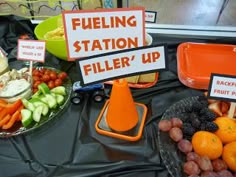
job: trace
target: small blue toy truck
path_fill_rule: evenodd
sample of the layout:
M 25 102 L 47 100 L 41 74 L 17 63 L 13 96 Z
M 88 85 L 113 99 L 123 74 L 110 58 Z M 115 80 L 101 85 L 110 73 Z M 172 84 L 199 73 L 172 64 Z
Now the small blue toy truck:
M 106 95 L 105 97 L 104 85 L 100 83 L 99 84 L 95 84 L 83 87 L 81 86 L 80 81 L 78 81 L 73 84 L 73 90 L 74 94 L 71 98 L 71 102 L 76 105 L 79 105 L 84 99 L 85 94 L 91 94 L 92 98 L 95 102 L 101 102 L 105 99 Z

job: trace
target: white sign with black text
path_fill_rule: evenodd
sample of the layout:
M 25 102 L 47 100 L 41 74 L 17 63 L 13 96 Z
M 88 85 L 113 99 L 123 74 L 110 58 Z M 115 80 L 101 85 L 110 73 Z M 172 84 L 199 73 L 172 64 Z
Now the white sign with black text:
M 223 75 L 219 74 L 212 74 L 211 76 L 211 80 L 209 86 L 209 98 L 216 99 L 227 100 L 236 102 L 236 76 Z
M 153 11 L 145 11 L 145 22 L 155 23 L 156 21 L 157 16 L 157 12 Z
M 166 68 L 166 59 L 165 46 L 150 46 L 148 47 L 143 47 L 115 52 L 83 58 L 79 60 L 77 60 L 83 80 L 83 84 L 85 85 L 98 82 L 105 81 L 109 80 L 113 78 L 119 78 L 132 75 L 151 72 Z

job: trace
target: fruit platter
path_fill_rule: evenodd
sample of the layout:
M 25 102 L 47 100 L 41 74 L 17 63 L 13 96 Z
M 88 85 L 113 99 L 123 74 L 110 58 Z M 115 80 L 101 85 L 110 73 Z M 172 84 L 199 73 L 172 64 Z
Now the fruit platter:
M 21 134 L 26 133 L 40 127 L 50 121 L 54 119 L 65 109 L 69 102 L 70 97 L 72 90 L 72 85 L 71 81 L 65 72 L 49 67 L 37 67 L 32 69 L 32 75 L 28 74 L 30 73 L 28 68 L 23 68 L 19 70 L 13 69 L 7 72 L 0 76 L 0 138 L 15 136 Z
M 158 125 L 159 129 L 158 134 L 158 141 L 160 149 L 160 153 L 162 160 L 170 174 L 174 177 L 234 177 L 236 174 L 236 119 L 227 117 L 227 112 L 229 111 L 230 103 L 224 101 L 210 100 L 205 96 L 197 96 L 195 97 L 188 97 L 172 105 L 163 115 Z

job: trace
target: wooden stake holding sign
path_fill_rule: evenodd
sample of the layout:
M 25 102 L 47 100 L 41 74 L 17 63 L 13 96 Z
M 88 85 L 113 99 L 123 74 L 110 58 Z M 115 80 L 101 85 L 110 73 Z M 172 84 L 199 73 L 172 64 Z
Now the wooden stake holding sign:
M 33 61 L 30 61 L 29 70 L 29 75 L 32 77 L 33 64 Z
M 30 61 L 29 70 L 30 76 L 32 76 L 33 62 L 33 61 L 40 62 L 44 62 L 45 58 L 45 50 L 46 42 L 41 40 L 25 40 L 19 39 L 18 42 L 17 59 L 20 60 Z
M 208 96 L 210 99 L 214 99 L 230 101 L 231 103 L 230 108 L 227 115 L 228 117 L 233 118 L 236 106 L 236 76 L 228 75 L 216 74 L 212 74 L 209 86 Z
M 228 117 L 233 118 L 236 106 L 236 102 L 231 102 L 230 108 L 228 113 Z

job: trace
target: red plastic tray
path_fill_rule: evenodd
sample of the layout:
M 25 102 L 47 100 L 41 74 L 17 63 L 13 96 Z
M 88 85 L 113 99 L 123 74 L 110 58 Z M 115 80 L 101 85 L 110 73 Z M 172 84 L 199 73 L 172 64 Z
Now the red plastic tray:
M 178 76 L 180 81 L 185 85 L 192 88 L 198 89 L 202 89 L 207 90 L 208 88 L 211 73 L 226 74 L 232 75 L 236 75 L 236 45 L 215 44 L 195 43 L 183 43 L 178 46 L 177 53 L 177 62 Z

